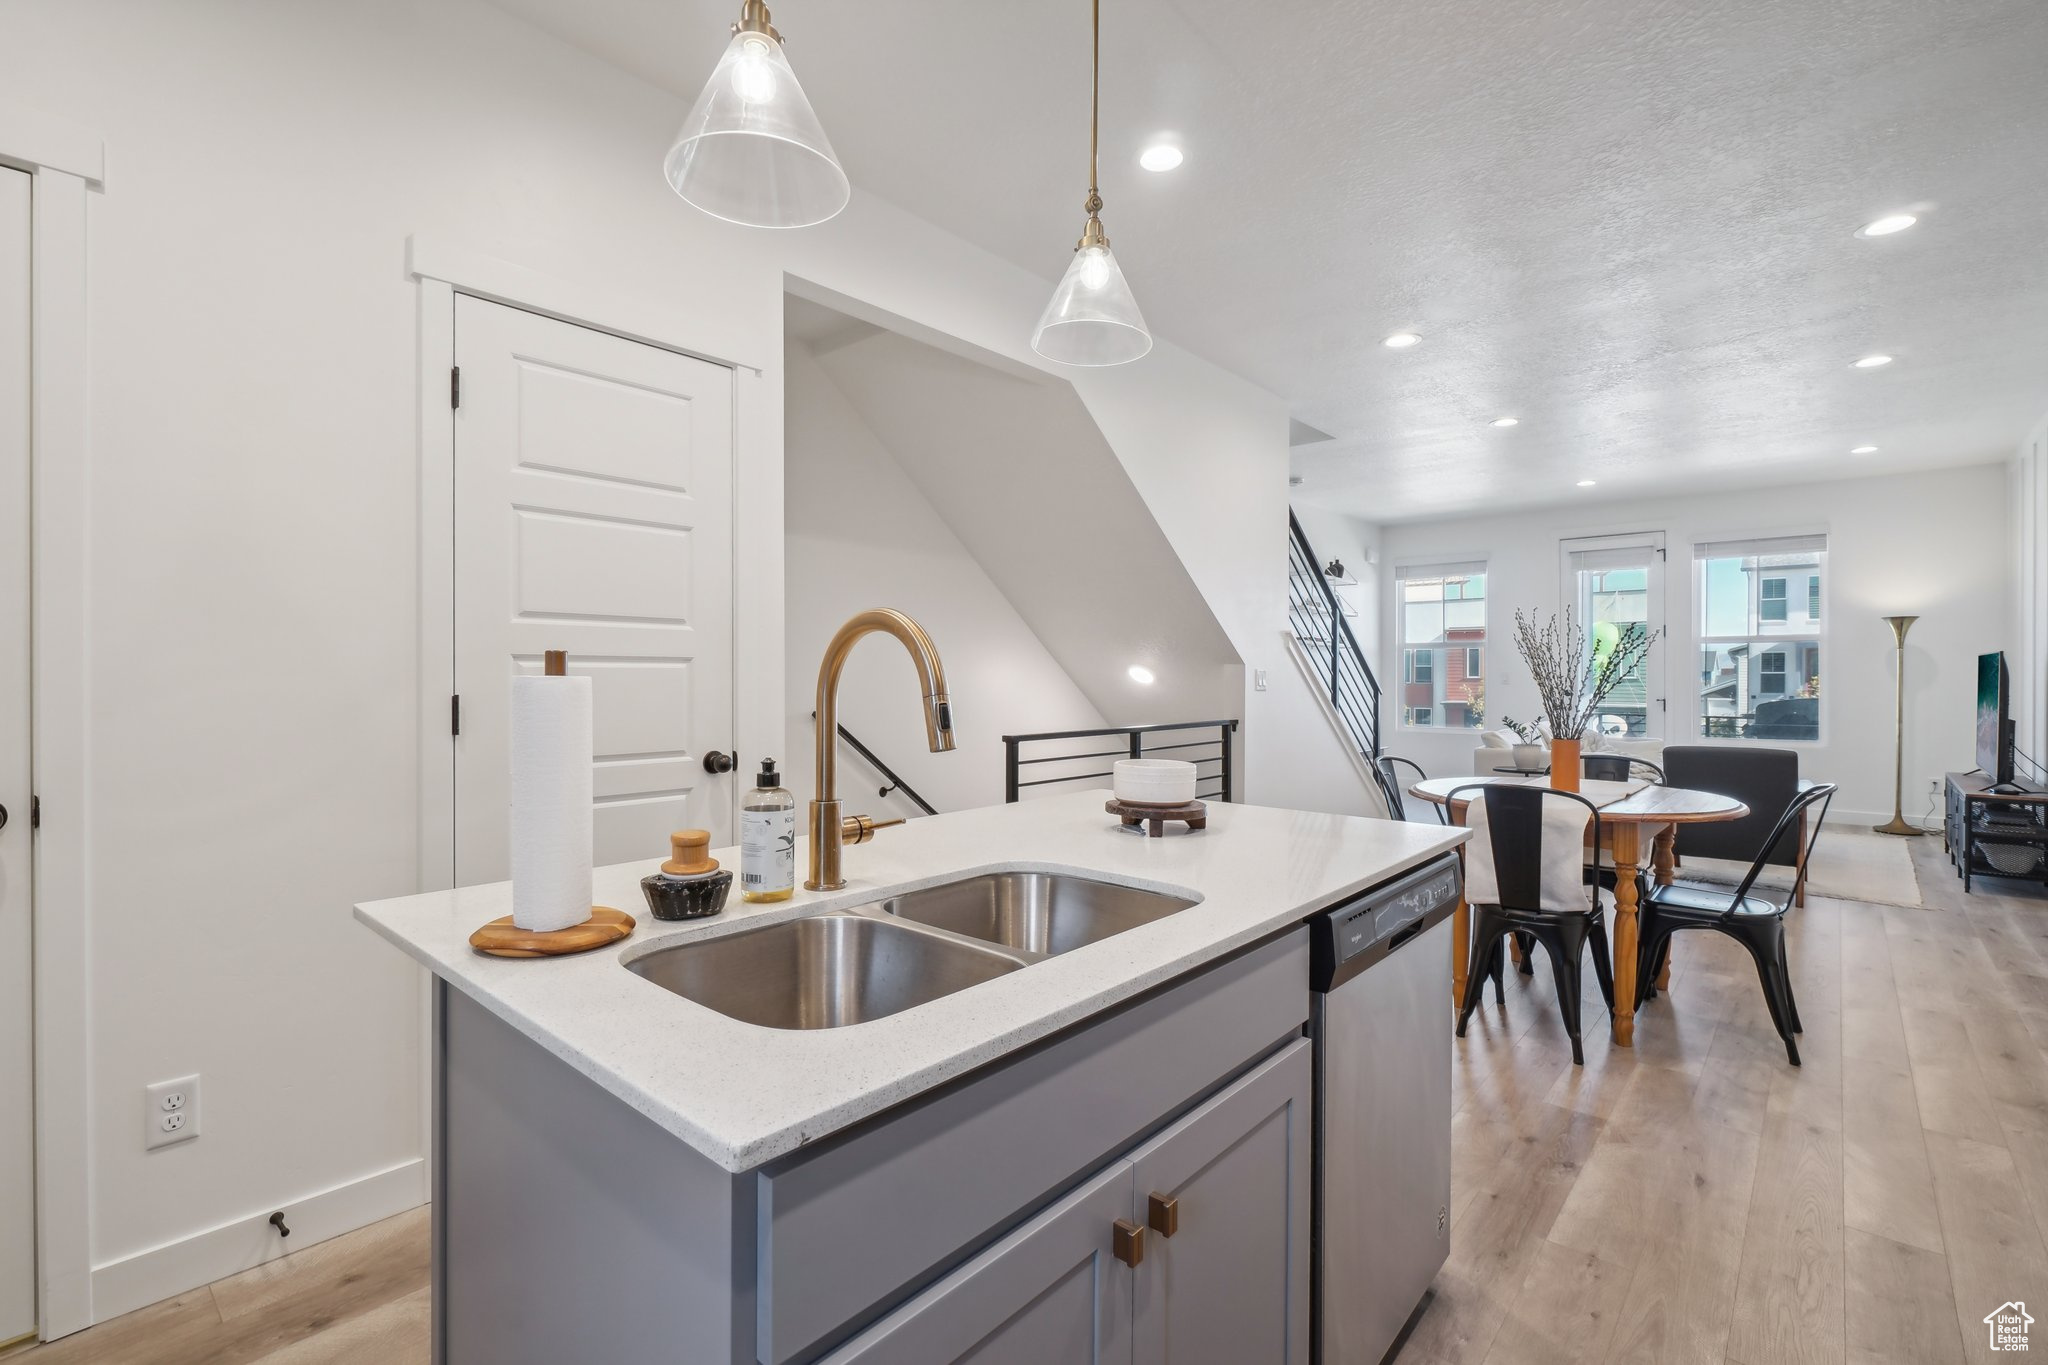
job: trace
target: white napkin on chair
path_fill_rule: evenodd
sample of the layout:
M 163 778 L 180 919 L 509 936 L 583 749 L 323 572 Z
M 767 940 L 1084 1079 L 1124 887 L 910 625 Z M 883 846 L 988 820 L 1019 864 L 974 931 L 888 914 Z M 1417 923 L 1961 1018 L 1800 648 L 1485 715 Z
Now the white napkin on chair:
M 1584 847 L 1592 812 L 1576 802 L 1543 797 L 1543 825 L 1540 845 L 1539 906 L 1514 908 L 1583 913 L 1591 906 L 1591 890 L 1584 883 Z M 1465 809 L 1465 823 L 1475 834 L 1466 846 L 1466 898 L 1469 904 L 1499 904 L 1499 883 L 1493 857 L 1484 794 L 1475 791 Z

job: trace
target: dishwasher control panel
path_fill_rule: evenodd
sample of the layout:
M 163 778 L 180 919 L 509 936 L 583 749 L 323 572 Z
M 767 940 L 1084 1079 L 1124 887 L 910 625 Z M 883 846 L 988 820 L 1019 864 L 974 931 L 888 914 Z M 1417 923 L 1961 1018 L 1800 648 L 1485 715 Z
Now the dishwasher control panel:
M 1461 894 L 1460 862 L 1452 854 L 1320 915 L 1312 923 L 1312 971 L 1317 990 L 1326 988 L 1332 973 L 1373 949 L 1395 946 L 1392 941 L 1433 915 L 1438 918 L 1456 904 Z

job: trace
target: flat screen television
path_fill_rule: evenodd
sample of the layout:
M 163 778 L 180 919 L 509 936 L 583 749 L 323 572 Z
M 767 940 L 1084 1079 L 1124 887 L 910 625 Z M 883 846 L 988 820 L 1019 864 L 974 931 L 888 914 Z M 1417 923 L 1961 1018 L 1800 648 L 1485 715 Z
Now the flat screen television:
M 1996 784 L 2011 784 L 2014 778 L 2012 728 L 2008 715 L 2009 676 L 2002 652 L 1980 655 L 1978 662 L 1976 717 L 1976 762 L 1981 771 Z

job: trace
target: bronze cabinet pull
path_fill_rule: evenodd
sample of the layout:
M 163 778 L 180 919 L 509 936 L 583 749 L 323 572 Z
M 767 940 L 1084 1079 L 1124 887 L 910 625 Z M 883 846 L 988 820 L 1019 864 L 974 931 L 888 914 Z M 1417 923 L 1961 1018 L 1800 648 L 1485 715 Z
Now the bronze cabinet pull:
M 1113 1225 L 1113 1255 L 1127 1266 L 1135 1268 L 1141 1264 L 1144 1256 L 1145 1229 L 1126 1219 L 1116 1219 Z
M 1147 1225 L 1151 1230 L 1166 1238 L 1170 1238 L 1176 1233 L 1178 1225 L 1178 1199 L 1154 1192 L 1148 1196 Z

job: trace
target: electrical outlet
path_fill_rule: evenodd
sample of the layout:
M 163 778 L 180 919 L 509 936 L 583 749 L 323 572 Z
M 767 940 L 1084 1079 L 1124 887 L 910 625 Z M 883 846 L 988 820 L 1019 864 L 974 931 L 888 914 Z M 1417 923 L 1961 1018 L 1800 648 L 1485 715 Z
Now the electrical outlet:
M 153 1149 L 193 1139 L 200 1135 L 200 1075 L 193 1075 L 156 1083 L 145 1088 L 145 1149 Z

